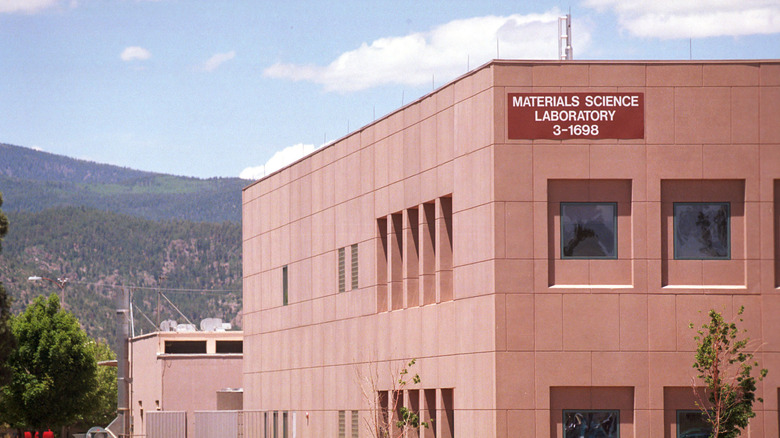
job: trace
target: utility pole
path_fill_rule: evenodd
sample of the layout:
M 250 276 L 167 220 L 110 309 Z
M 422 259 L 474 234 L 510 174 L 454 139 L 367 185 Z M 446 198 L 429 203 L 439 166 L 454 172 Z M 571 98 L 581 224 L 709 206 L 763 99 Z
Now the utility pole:
M 117 297 L 117 350 L 117 419 L 109 426 L 114 434 L 119 438 L 130 437 L 130 422 L 131 414 L 130 410 L 129 389 L 130 382 L 129 369 L 129 329 L 130 307 L 130 296 L 126 288 L 122 287 Z
M 60 290 L 60 299 L 63 310 L 65 307 L 65 287 L 69 279 L 65 277 L 61 278 L 59 276 L 56 280 L 49 278 L 41 276 L 31 276 L 27 278 L 29 282 L 35 282 L 43 280 L 50 282 L 57 286 Z
M 160 303 L 161 293 L 162 282 L 166 279 L 166 275 L 160 275 L 159 277 L 158 275 L 157 307 L 156 311 L 157 315 L 157 321 L 156 319 L 157 328 L 158 332 L 160 329 L 161 317 L 160 313 L 161 313 Z

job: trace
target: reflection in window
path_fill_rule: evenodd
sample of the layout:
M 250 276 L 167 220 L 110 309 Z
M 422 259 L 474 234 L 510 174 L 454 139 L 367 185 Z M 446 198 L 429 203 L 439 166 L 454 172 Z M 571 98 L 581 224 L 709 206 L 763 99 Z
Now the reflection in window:
M 674 203 L 674 259 L 694 259 L 698 260 L 711 259 L 730 259 L 730 204 L 726 202 L 719 202 L 715 203 Z
M 619 410 L 563 410 L 563 431 L 564 438 L 619 438 Z
M 617 222 L 617 203 L 561 203 L 561 252 L 562 258 L 617 258 Z
M 677 438 L 709 438 L 711 433 L 711 427 L 705 420 L 703 413 L 698 410 L 677 410 Z

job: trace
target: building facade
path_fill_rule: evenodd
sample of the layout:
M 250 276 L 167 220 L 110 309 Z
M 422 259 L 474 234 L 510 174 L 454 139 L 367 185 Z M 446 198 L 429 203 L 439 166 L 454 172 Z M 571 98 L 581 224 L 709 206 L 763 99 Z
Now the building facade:
M 403 387 L 400 398 L 434 427 L 421 431 L 425 437 L 580 437 L 599 430 L 609 437 L 676 437 L 695 432 L 694 335 L 688 324 L 701 325 L 712 308 L 731 318 L 744 305 L 743 326 L 758 348 L 757 359 L 771 372 L 758 388 L 757 416 L 750 422 L 750 437 L 778 437 L 780 372 L 780 61 L 646 62 L 565 62 L 493 61 L 246 188 L 243 194 L 244 312 L 244 408 L 274 414 L 277 435 L 368 437 L 371 408 L 392 396 L 398 366 L 416 358 L 410 371 L 422 380 Z M 375 376 L 374 384 L 365 396 L 365 376 Z
M 168 331 L 151 333 L 129 339 L 131 372 L 130 399 L 133 437 L 176 436 L 195 436 L 195 411 L 242 410 L 240 389 L 242 383 L 243 337 L 241 331 L 181 332 Z M 178 433 L 165 435 L 149 433 L 150 416 L 173 412 L 180 414 L 181 424 L 170 428 Z

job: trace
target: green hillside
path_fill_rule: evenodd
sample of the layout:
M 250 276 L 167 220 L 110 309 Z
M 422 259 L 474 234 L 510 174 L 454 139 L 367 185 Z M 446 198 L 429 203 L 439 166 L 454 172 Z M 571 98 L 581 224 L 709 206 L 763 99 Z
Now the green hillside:
M 154 327 L 146 318 L 156 322 L 157 288 L 162 287 L 165 294 L 184 315 L 196 324 L 203 318 L 214 317 L 240 324 L 236 317 L 241 308 L 241 228 L 239 224 L 224 222 L 218 224 L 177 220 L 155 221 L 81 207 L 63 207 L 34 212 L 7 212 L 11 225 L 0 256 L 0 279 L 14 300 L 14 310 L 19 311 L 38 295 L 60 292 L 56 286 L 48 282 L 28 282 L 28 277 L 36 275 L 51 278 L 66 277 L 69 281 L 65 287 L 66 307 L 76 315 L 91 335 L 113 340 L 115 326 L 114 317 L 116 285 L 133 286 L 136 333 L 153 331 Z M 160 320 L 170 319 L 186 322 L 163 298 Z
M 3 195 L 3 210 L 12 222 L 0 256 L 0 279 L 13 299 L 15 313 L 25 307 L 36 295 L 60 292 L 56 285 L 46 281 L 28 282 L 28 277 L 69 278 L 65 290 L 65 306 L 75 314 L 91 335 L 113 340 L 115 329 L 115 295 L 120 285 L 132 286 L 136 334 L 153 331 L 158 320 L 174 319 L 182 324 L 186 320 L 174 310 L 174 306 L 197 325 L 202 318 L 217 317 L 240 326 L 237 316 L 241 309 L 241 189 L 249 182 L 236 178 L 198 179 L 153 173 L 91 162 L 0 143 L 0 191 Z M 155 313 L 159 297 L 161 313 Z M 165 296 L 157 295 L 161 287 Z
M 69 206 L 82 206 L 154 220 L 178 219 L 199 222 L 240 222 L 241 189 L 249 182 L 238 178 L 223 178 L 201 179 L 168 175 L 146 172 L 70 158 L 7 144 L 0 144 L 0 189 L 4 196 L 4 211 L 34 212 L 54 207 Z

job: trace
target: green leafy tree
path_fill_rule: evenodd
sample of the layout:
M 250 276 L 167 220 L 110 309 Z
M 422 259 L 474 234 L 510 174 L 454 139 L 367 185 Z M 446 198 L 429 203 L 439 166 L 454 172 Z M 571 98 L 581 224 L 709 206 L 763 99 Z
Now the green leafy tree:
M 709 322 L 703 325 L 694 338 L 698 344 L 693 366 L 699 373 L 699 378 L 705 382 L 708 403 L 697 402 L 697 406 L 702 410 L 705 421 L 711 425 L 711 438 L 736 438 L 746 427 L 750 419 L 754 417 L 753 405 L 756 400 L 763 402 L 761 398 L 756 398 L 757 381 L 761 381 L 767 374 L 767 369 L 760 369 L 757 377 L 753 375 L 753 369 L 759 366 L 752 351 L 748 351 L 749 338 L 745 336 L 746 330 L 739 330 L 735 322 L 727 322 L 719 312 L 709 310 Z M 740 307 L 737 316 L 743 315 L 744 307 Z
M 10 370 L 6 364 L 8 358 L 15 347 L 15 344 L 10 325 L 10 317 L 11 301 L 1 281 L 0 284 L 0 387 L 2 387 L 10 381 Z M 7 234 L 9 226 L 9 222 L 5 214 L 0 209 L 0 251 L 2 251 L 2 239 Z M 3 203 L 2 197 L 2 193 L 0 193 L 0 208 Z
M 12 318 L 12 329 L 18 345 L 9 358 L 8 363 L 12 372 L 10 383 L 3 388 L 0 394 L 0 422 L 4 422 L 15 428 L 30 428 L 40 430 L 46 428 L 57 429 L 73 423 L 91 410 L 91 403 L 96 386 L 96 363 L 94 347 L 90 346 L 90 340 L 73 315 L 61 309 L 58 295 L 52 294 L 49 298 L 37 297 L 21 315 Z
M 76 424 L 86 430 L 94 426 L 106 426 L 117 416 L 117 368 L 114 366 L 104 366 L 98 365 L 96 375 L 96 385 L 93 392 L 90 395 L 90 404 L 91 410 L 83 415 L 81 419 Z M 92 350 L 98 362 L 116 360 L 116 355 L 107 343 L 101 341 L 89 342 L 89 346 Z

